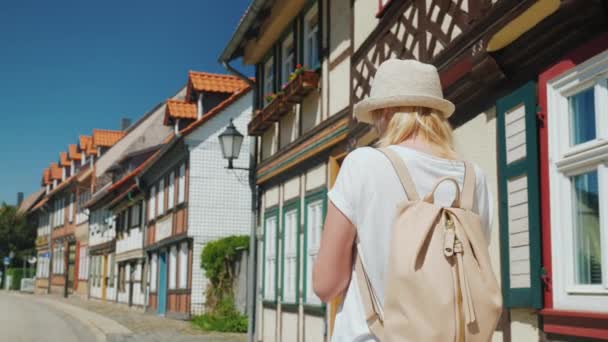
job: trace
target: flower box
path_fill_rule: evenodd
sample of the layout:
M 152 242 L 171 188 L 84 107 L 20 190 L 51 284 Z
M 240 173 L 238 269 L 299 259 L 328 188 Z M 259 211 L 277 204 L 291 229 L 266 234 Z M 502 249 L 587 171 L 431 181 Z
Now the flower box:
M 319 79 L 319 75 L 317 72 L 309 70 L 304 70 L 297 73 L 293 79 L 288 83 L 284 89 L 284 96 L 287 102 L 293 103 L 297 103 L 301 102 L 303 98 L 318 87 Z

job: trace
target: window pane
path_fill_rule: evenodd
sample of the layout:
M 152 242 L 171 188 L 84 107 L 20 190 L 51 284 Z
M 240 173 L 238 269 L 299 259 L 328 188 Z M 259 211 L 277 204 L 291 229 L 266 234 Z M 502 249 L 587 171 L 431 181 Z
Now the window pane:
M 602 271 L 600 233 L 598 183 L 598 174 L 596 170 L 591 172 L 572 177 L 572 183 L 574 186 L 573 201 L 574 199 L 574 232 L 575 284 L 602 284 Z
M 570 115 L 571 129 L 570 137 L 571 145 L 577 145 L 596 138 L 595 105 L 594 92 L 594 88 L 592 87 L 568 98 Z

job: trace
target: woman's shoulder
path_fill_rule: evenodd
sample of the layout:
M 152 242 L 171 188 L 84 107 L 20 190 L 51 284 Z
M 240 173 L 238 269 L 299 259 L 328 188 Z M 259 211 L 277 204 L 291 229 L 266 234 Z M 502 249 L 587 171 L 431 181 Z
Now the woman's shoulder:
M 365 166 L 374 165 L 385 158 L 381 152 L 375 148 L 368 146 L 359 147 L 350 152 L 345 158 L 343 166 L 354 167 L 360 168 Z

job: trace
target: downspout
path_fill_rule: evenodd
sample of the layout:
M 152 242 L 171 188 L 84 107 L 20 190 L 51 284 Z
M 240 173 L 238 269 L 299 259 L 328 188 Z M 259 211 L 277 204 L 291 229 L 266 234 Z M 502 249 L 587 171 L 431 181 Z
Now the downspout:
M 251 137 L 250 150 L 249 175 L 249 183 L 251 191 L 251 208 L 252 212 L 251 219 L 251 227 L 249 245 L 249 256 L 247 274 L 247 313 L 248 319 L 247 342 L 255 342 L 255 325 L 256 319 L 255 315 L 256 311 L 257 283 L 256 277 L 257 261 L 257 222 L 258 208 L 257 203 L 258 201 L 256 179 L 257 157 L 257 137 Z M 247 83 L 255 93 L 256 89 L 256 83 L 230 65 L 228 61 L 222 60 L 221 63 L 224 68 Z M 252 107 L 255 108 L 255 103 L 252 103 Z M 255 96 L 252 98 L 255 100 Z

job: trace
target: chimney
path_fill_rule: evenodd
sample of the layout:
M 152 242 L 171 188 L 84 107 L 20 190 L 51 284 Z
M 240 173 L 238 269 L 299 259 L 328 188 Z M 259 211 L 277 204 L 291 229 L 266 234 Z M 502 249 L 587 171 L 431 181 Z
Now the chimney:
M 131 119 L 127 118 L 122 118 L 120 127 L 121 131 L 124 131 L 128 129 L 131 125 Z
M 20 206 L 24 198 L 24 193 L 22 192 L 18 192 L 17 195 L 17 207 Z

